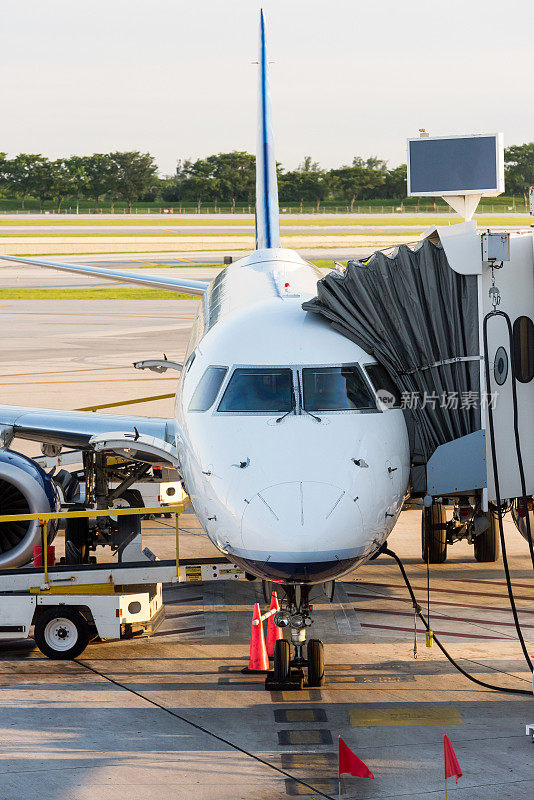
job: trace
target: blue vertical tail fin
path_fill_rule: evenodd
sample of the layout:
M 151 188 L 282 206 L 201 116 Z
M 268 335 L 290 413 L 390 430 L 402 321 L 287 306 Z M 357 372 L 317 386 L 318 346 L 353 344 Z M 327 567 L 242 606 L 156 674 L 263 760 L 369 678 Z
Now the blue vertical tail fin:
M 276 163 L 274 151 L 274 146 L 267 56 L 266 51 L 264 14 L 262 9 L 260 16 L 259 89 L 258 98 L 258 133 L 256 163 L 256 249 L 273 248 L 281 248 Z

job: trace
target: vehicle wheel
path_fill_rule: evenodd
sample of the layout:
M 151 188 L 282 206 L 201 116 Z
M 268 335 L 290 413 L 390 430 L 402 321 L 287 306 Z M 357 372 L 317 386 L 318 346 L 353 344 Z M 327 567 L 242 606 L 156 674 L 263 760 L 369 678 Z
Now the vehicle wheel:
M 42 653 L 49 658 L 64 660 L 75 658 L 84 651 L 91 638 L 91 630 L 86 620 L 80 612 L 74 608 L 57 606 L 49 608 L 39 616 L 35 625 L 34 635 L 36 644 Z
M 446 514 L 445 509 L 442 504 L 434 503 L 429 507 L 425 507 L 423 511 L 422 520 L 422 558 L 426 563 L 428 551 L 428 562 L 434 564 L 446 562 L 447 554 L 446 525 Z
M 289 679 L 290 671 L 290 646 L 289 642 L 283 639 L 275 641 L 274 660 L 274 680 L 277 682 L 284 682 Z
M 262 587 L 264 602 L 269 604 L 271 601 L 273 589 L 273 583 L 270 581 L 262 580 Z
M 308 686 L 313 687 L 318 687 L 323 685 L 324 681 L 324 647 L 322 641 L 316 639 L 312 639 L 308 641 L 307 649 L 308 671 Z
M 69 565 L 84 564 L 89 563 L 89 522 L 88 518 L 67 518 L 65 525 L 65 563 Z M 72 509 L 81 511 L 83 507 Z
M 490 523 L 489 528 L 485 531 L 477 536 L 474 541 L 474 551 L 475 559 L 479 562 L 495 562 L 499 560 L 500 556 L 500 537 L 498 520 L 490 509 L 487 513 L 487 517 Z

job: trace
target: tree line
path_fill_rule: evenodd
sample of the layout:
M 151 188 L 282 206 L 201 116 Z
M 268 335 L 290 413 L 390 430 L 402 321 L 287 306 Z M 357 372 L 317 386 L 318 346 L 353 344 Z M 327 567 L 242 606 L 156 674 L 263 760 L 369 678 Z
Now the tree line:
M 237 201 L 253 207 L 255 194 L 255 156 L 243 151 L 217 154 L 194 160 L 179 161 L 175 175 L 160 178 L 154 158 L 148 153 L 130 151 L 63 158 L 51 160 L 40 154 L 20 154 L 10 160 L 0 152 L 0 190 L 5 196 L 18 198 L 23 209 L 26 198 L 38 198 L 42 210 L 45 201 L 53 200 L 59 213 L 64 202 L 69 199 L 75 203 L 77 211 L 81 199 L 94 201 L 96 209 L 104 199 L 113 204 L 120 200 L 127 202 L 130 212 L 135 201 L 179 203 L 196 203 L 199 210 L 203 203 L 211 203 L 216 209 L 218 203 L 229 204 L 234 210 Z M 351 164 L 328 170 L 323 169 L 307 155 L 296 169 L 287 171 L 277 163 L 280 203 L 301 204 L 313 202 L 317 208 L 326 200 L 341 201 L 352 211 L 357 200 L 384 199 L 402 199 L 406 197 L 406 165 L 389 168 L 386 161 L 375 157 L 368 158 L 354 157 Z M 534 185 L 534 142 L 510 147 L 505 150 L 506 195 L 522 195 L 526 202 L 529 186 Z
M 157 182 L 157 166 L 151 154 L 134 151 L 71 157 L 51 160 L 40 154 L 20 154 L 12 159 L 7 159 L 4 153 L 0 154 L 0 188 L 6 196 L 20 198 L 22 210 L 28 197 L 38 198 L 42 210 L 45 200 L 54 200 L 58 213 L 65 199 L 72 198 L 75 202 L 77 211 L 81 198 L 93 200 L 97 208 L 104 197 L 113 205 L 119 198 L 127 203 L 131 211 L 133 203 L 149 191 Z

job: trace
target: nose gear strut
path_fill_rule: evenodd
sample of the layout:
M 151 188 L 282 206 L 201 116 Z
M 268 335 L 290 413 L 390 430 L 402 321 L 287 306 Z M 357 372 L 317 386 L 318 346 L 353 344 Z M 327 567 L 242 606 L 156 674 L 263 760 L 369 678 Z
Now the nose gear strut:
M 265 686 L 268 690 L 302 689 L 304 681 L 304 671 L 307 667 L 307 686 L 312 687 L 321 686 L 324 682 L 324 652 L 323 643 L 316 639 L 310 639 L 304 652 L 306 644 L 306 631 L 313 623 L 311 616 L 312 607 L 309 602 L 310 585 L 305 584 L 283 586 L 286 596 L 282 601 L 281 611 L 276 614 L 274 620 L 278 627 L 291 627 L 291 643 L 294 648 L 294 658 L 289 658 L 289 642 L 284 639 L 276 642 L 274 657 L 274 670 L 267 675 Z

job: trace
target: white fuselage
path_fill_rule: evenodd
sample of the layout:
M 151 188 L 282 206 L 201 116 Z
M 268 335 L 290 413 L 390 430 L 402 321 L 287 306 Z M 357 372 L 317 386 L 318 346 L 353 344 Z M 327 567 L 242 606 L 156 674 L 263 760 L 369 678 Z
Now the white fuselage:
M 228 267 L 214 280 L 197 316 L 176 401 L 176 415 L 180 432 L 177 445 L 185 486 L 199 520 L 216 547 L 258 577 L 283 582 L 318 582 L 335 578 L 370 557 L 379 548 L 393 528 L 403 502 L 409 478 L 409 448 L 403 411 L 379 406 L 358 410 L 315 410 L 313 417 L 302 409 L 302 368 L 357 365 L 374 399 L 375 393 L 363 367 L 377 362 L 360 347 L 332 329 L 325 320 L 302 309 L 302 303 L 315 295 L 320 272 L 292 251 L 281 249 L 260 250 Z M 290 368 L 297 407 L 285 415 L 271 411 L 222 411 L 218 408 L 236 368 Z M 207 410 L 191 410 L 192 399 L 202 377 L 210 367 L 218 367 L 221 384 Z

